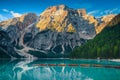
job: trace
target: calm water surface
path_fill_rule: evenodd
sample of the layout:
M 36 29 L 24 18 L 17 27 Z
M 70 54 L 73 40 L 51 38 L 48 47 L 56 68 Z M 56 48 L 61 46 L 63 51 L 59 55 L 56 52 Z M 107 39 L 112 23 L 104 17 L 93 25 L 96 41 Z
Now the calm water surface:
M 29 60 L 20 60 L 16 59 L 18 60 L 0 60 L 0 80 L 120 80 L 120 64 L 119 62 L 115 62 L 104 60 L 79 60 L 61 59 L 47 59 Z

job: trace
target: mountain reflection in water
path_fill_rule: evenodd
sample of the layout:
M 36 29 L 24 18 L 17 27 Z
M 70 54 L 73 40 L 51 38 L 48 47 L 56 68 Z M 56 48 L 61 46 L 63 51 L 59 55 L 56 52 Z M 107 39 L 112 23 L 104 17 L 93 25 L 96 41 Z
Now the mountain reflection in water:
M 45 59 L 31 60 L 33 59 L 22 60 L 16 59 L 18 60 L 0 60 L 0 80 L 120 80 L 120 69 L 111 68 L 99 67 L 98 66 L 96 67 L 88 66 L 88 64 L 90 65 L 94 64 L 105 65 L 109 65 L 120 66 L 120 63 L 103 60 L 102 61 L 92 60 L 79 60 L 61 59 Z M 78 66 L 73 65 L 69 66 L 71 64 L 77 64 L 79 65 Z M 45 64 L 47 65 L 40 66 L 40 64 Z M 66 65 L 57 66 L 61 64 L 65 64 Z M 81 67 L 79 64 L 83 65 Z M 52 65 L 55 64 L 57 65 Z M 85 65 L 86 63 L 86 67 Z

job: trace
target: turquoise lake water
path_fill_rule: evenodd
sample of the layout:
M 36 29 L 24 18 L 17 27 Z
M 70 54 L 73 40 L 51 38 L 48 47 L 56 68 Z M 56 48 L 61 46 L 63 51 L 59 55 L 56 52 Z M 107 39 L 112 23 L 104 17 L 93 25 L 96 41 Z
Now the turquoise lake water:
M 106 60 L 80 60 L 62 59 L 43 59 L 33 60 L 29 59 L 25 60 L 24 59 L 20 60 L 18 59 L 16 60 L 0 60 L 0 80 L 120 80 L 120 62 L 114 62 Z

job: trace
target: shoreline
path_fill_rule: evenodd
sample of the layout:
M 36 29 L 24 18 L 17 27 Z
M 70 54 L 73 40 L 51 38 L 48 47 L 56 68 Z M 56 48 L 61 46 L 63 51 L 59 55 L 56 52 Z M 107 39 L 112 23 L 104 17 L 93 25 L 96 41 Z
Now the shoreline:
M 109 61 L 120 62 L 120 59 L 109 59 Z
M 42 60 L 47 59 L 45 60 L 50 59 L 54 59 L 52 60 L 57 59 L 63 60 L 61 59 L 70 60 L 106 60 L 113 61 L 120 62 L 120 59 L 94 59 L 90 58 L 92 59 L 80 58 L 0 58 L 0 60 L 17 60 L 18 59 L 23 60 L 34 59 L 32 60 L 36 59 L 37 60 L 42 59 L 40 60 L 44 59 Z

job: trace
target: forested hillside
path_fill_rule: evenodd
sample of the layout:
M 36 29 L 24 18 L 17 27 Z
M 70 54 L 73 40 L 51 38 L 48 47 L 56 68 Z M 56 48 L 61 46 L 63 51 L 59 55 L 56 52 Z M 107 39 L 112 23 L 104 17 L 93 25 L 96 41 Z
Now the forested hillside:
M 71 57 L 74 58 L 98 58 L 96 57 L 105 58 L 120 58 L 120 24 L 119 17 L 120 15 L 117 15 L 119 16 L 115 16 L 117 17 L 113 19 L 108 26 L 109 27 L 107 27 L 99 34 L 93 39 L 89 41 L 84 45 L 77 48 L 72 52 L 71 53 Z M 117 20 L 119 21 L 116 21 Z

